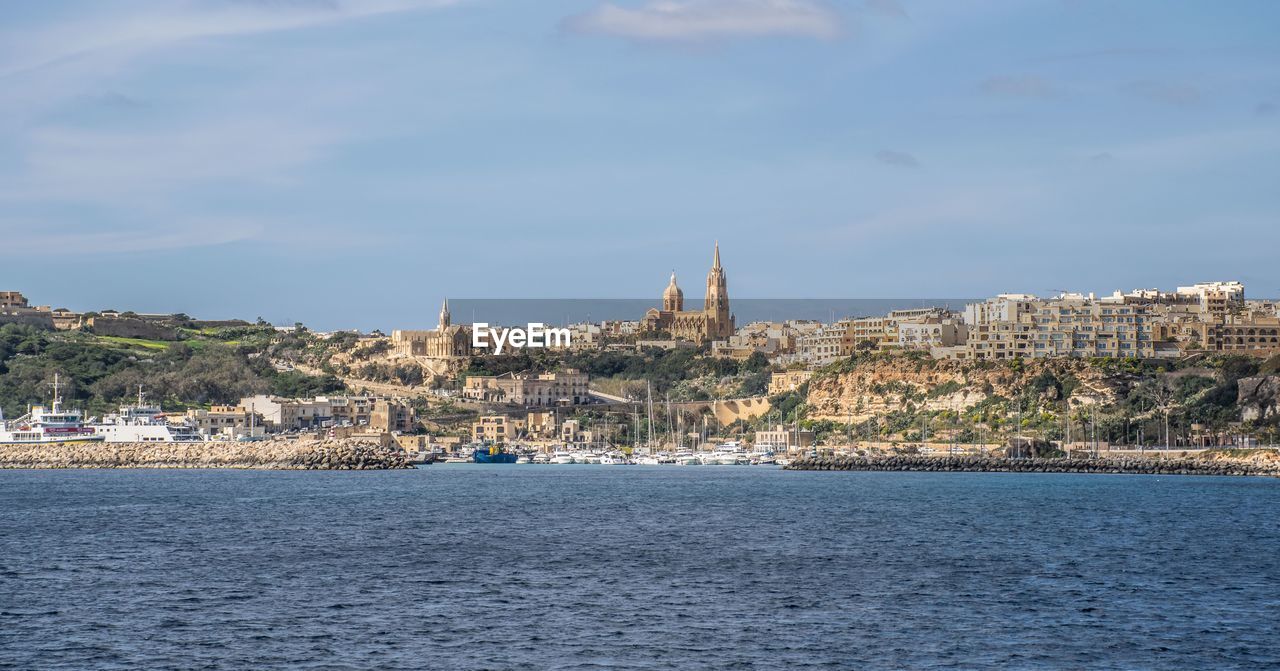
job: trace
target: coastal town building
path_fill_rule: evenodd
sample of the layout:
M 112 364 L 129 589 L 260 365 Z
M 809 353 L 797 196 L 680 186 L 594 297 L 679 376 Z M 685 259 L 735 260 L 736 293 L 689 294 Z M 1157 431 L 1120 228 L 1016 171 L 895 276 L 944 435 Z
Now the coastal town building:
M 775 395 L 789 392 L 797 389 L 812 378 L 814 372 L 810 370 L 794 370 L 772 373 L 768 389 L 769 395 Z
M 673 271 L 668 285 L 662 294 L 661 308 L 651 308 L 642 320 L 643 331 L 668 333 L 672 338 L 689 340 L 698 343 L 727 339 L 735 333 L 734 318 L 730 311 L 726 277 L 722 267 L 717 243 L 714 251 L 712 267 L 707 276 L 704 302 L 701 310 L 685 310 L 683 292 L 677 284 L 676 276 Z
M 824 326 L 819 322 L 807 320 L 797 320 L 781 322 L 754 322 L 741 328 L 726 340 L 712 342 L 712 354 L 741 360 L 745 360 L 755 353 L 760 353 L 774 361 L 781 363 L 792 363 L 800 340 L 817 332 Z
M 766 429 L 755 432 L 754 437 L 754 448 L 759 449 L 766 449 L 778 452 L 788 452 L 811 447 L 814 443 L 815 435 L 813 431 L 778 425 L 774 425 Z
M 1047 300 L 1024 294 L 1006 294 L 966 307 L 965 322 L 968 334 L 963 347 L 948 347 L 946 354 L 955 358 L 986 359 L 1065 357 L 1154 358 L 1156 354 L 1151 306 L 1146 299 L 1130 296 L 1115 296 L 1099 300 L 1092 295 L 1066 294 Z
M 368 431 L 387 433 L 413 431 L 417 422 L 412 407 L 396 399 L 372 396 L 320 396 L 310 399 L 294 399 L 263 395 L 241 398 L 237 411 L 257 414 L 269 431 L 288 431 L 341 426 L 366 427 Z
M 525 422 L 523 418 L 505 415 L 496 414 L 482 416 L 472 423 L 472 437 L 475 442 L 500 443 L 506 443 L 515 440 L 524 433 Z
M 471 424 L 471 435 L 474 441 L 504 443 L 519 439 L 534 441 L 553 441 L 558 438 L 561 425 L 557 420 L 557 414 L 553 411 L 530 411 L 523 414 L 514 413 L 492 414 L 479 417 Z
M 843 344 L 848 330 L 851 325 L 849 321 L 842 321 L 831 324 L 821 326 L 813 332 L 799 337 L 796 342 L 795 351 L 795 361 L 821 366 L 833 362 L 846 355 Z
M 188 409 L 184 418 L 186 423 L 192 426 L 203 436 L 233 439 L 244 437 L 259 437 L 265 432 L 266 426 L 262 416 L 254 417 L 251 411 L 242 406 L 220 406 L 216 405 L 206 409 Z
M 463 397 L 470 400 L 494 403 L 506 403 L 534 407 L 552 407 L 581 405 L 591 402 L 588 388 L 589 376 L 575 369 L 567 369 L 560 371 L 537 374 L 523 373 L 509 373 L 493 376 L 467 376 L 462 392 Z

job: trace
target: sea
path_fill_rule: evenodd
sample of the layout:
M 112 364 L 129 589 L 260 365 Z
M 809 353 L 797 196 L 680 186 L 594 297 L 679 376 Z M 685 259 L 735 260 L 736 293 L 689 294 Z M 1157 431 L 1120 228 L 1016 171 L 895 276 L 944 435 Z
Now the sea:
M 0 669 L 672 669 L 1259 669 L 1280 667 L 1280 479 L 1046 474 L 791 472 L 762 467 L 436 465 L 394 472 L 114 471 L 0 471 Z

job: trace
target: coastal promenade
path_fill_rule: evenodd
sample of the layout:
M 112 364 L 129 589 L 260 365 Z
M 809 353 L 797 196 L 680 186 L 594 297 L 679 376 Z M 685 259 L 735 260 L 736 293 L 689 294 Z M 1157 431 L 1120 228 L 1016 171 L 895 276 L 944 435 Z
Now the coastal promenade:
M 993 456 L 927 456 L 905 455 L 813 457 L 798 459 L 787 466 L 787 470 L 828 471 L 891 471 L 1056 473 L 1253 476 L 1280 477 L 1280 455 L 1272 453 L 1247 456 L 1143 457 L 1082 457 L 1017 459 Z
M 0 445 L 0 469 L 157 468 L 177 469 L 198 468 L 286 470 L 381 470 L 410 468 L 402 451 L 382 447 L 374 442 L 348 439 L 314 440 L 275 439 L 249 442 L 220 442 L 88 443 L 52 445 Z

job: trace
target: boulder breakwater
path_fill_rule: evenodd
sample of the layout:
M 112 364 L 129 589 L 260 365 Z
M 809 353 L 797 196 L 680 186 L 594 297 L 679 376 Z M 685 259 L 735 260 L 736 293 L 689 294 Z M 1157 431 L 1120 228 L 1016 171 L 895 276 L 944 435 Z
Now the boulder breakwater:
M 250 442 L 132 443 L 86 443 L 55 445 L 0 445 L 0 469 L 128 468 L 189 468 L 299 470 L 379 470 L 411 468 L 403 451 L 384 447 L 374 442 L 348 439 L 312 440 L 293 440 L 276 439 Z
M 848 456 L 800 458 L 787 466 L 788 470 L 854 471 L 982 472 L 1131 474 L 1172 475 L 1270 476 L 1280 478 L 1280 460 L 1263 458 L 1161 457 L 1101 457 L 1033 458 L 1016 459 L 996 456 L 946 456 L 885 455 L 881 456 Z

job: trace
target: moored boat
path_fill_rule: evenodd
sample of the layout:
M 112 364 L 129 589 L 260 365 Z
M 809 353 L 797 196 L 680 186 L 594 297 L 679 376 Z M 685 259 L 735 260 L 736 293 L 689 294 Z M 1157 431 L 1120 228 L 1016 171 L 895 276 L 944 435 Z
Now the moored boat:
M 482 446 L 474 448 L 472 455 L 472 462 L 479 464 L 512 464 L 516 463 L 518 456 L 514 453 L 505 451 L 498 445 Z
M 85 426 L 82 413 L 78 410 L 63 410 L 60 394 L 60 378 L 55 374 L 52 403 L 49 408 L 42 405 L 32 406 L 29 413 L 10 422 L 4 420 L 0 412 L 0 444 L 57 444 L 99 442 L 103 441 L 103 436 L 97 435 L 93 428 Z

